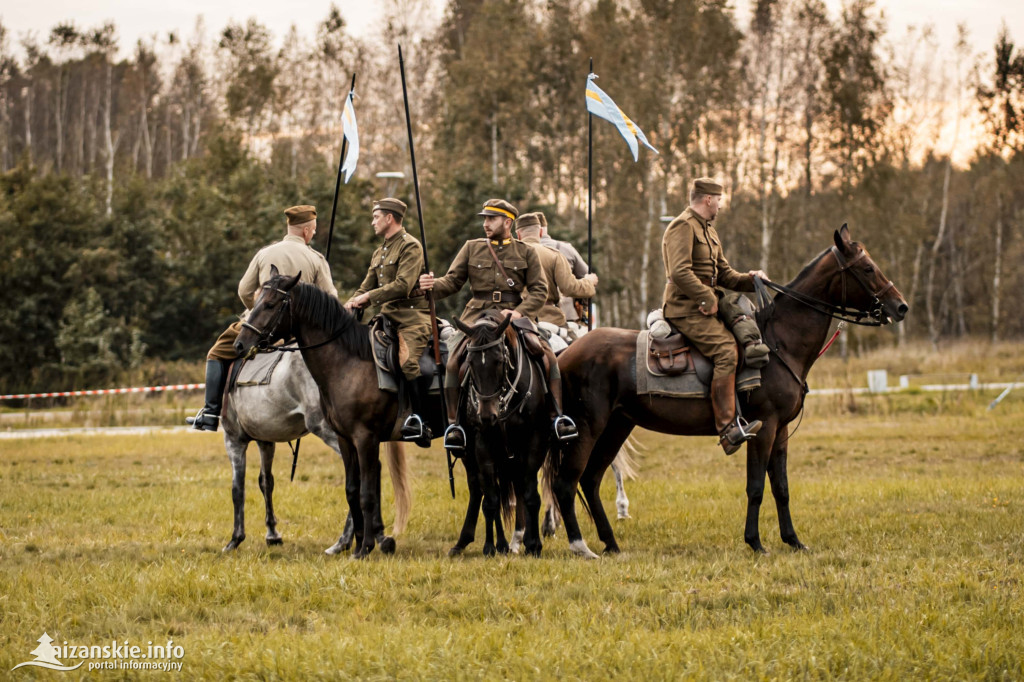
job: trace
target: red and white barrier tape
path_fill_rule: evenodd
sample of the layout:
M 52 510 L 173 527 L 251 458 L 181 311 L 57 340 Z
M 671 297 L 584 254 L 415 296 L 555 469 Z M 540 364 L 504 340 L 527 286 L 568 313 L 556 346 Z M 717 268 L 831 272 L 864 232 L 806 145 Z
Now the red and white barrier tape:
M 38 393 L 0 395 L 0 400 L 6 400 L 36 398 L 69 397 L 117 394 L 144 393 L 189 390 L 200 390 L 205 388 L 204 382 L 194 384 L 183 384 L 147 387 L 138 387 L 73 391 Z

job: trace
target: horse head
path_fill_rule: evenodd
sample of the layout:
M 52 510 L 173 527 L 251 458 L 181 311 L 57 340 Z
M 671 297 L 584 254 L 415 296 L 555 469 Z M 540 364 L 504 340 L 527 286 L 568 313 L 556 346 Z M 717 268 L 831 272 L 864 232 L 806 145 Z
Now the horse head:
M 270 278 L 262 287 L 261 292 L 243 325 L 243 329 L 236 340 L 234 346 L 240 357 L 251 356 L 259 349 L 268 347 L 280 339 L 286 339 L 292 336 L 292 318 L 290 312 L 291 292 L 300 280 L 301 272 L 291 277 L 281 275 L 275 265 L 271 265 Z
M 476 417 L 483 427 L 492 427 L 499 421 L 513 394 L 514 380 L 510 377 L 509 370 L 514 369 L 511 350 L 515 348 L 517 342 L 514 332 L 508 328 L 512 318 L 493 311 L 486 311 L 472 327 L 456 319 L 455 324 L 469 338 L 464 363 L 468 374 L 470 391 L 468 404 L 471 408 L 475 405 Z
M 862 312 L 879 323 L 898 322 L 904 319 L 909 309 L 907 302 L 892 282 L 882 272 L 863 245 L 851 240 L 848 226 L 844 224 L 834 234 L 834 245 L 830 250 L 836 261 L 838 269 L 834 274 L 829 290 L 833 297 L 838 298 L 841 307 Z

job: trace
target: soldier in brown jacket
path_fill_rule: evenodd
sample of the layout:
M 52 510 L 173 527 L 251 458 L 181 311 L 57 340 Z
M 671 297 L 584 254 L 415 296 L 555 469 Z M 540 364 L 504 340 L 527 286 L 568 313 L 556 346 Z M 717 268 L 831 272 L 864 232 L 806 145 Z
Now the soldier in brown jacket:
M 253 258 L 238 285 L 238 295 L 248 311 L 252 308 L 260 288 L 270 277 L 271 266 L 276 266 L 280 274 L 290 276 L 301 272 L 301 281 L 318 287 L 336 298 L 337 292 L 332 280 L 329 266 L 325 257 L 308 245 L 316 231 L 316 208 L 310 205 L 299 205 L 284 210 L 287 220 L 287 233 L 282 240 L 260 250 Z M 221 403 L 230 363 L 238 357 L 233 345 L 242 329 L 242 320 L 234 323 L 225 330 L 208 353 L 206 371 L 205 404 L 195 417 L 186 418 L 186 422 L 198 430 L 216 431 L 218 427 Z
M 461 320 L 472 325 L 483 310 L 495 309 L 515 319 L 525 317 L 534 321 L 547 297 L 547 285 L 538 256 L 533 247 L 511 237 L 511 226 L 520 213 L 512 204 L 499 198 L 486 201 L 480 214 L 486 237 L 467 241 L 458 253 L 444 277 L 435 279 L 433 273 L 421 275 L 419 285 L 422 290 L 432 290 L 436 301 L 458 292 L 467 282 L 473 295 L 466 305 Z M 444 444 L 449 451 L 465 449 L 466 435 L 458 423 L 458 403 L 459 335 L 448 343 L 450 352 L 445 385 L 450 426 L 446 429 Z M 544 343 L 548 367 L 548 382 L 555 413 L 553 427 L 558 438 L 565 440 L 578 436 L 576 427 L 571 419 L 561 413 L 561 381 L 553 351 Z
M 403 228 L 403 221 L 408 205 L 395 198 L 385 198 L 374 203 L 372 214 L 372 225 L 376 235 L 385 239 L 371 257 L 367 274 L 358 289 L 344 305 L 350 311 L 368 306 L 381 306 L 381 313 L 394 322 L 401 340 L 408 349 L 408 357 L 401 366 L 412 404 L 412 412 L 406 419 L 401 430 L 404 440 L 415 441 L 422 447 L 429 447 L 432 435 L 422 416 L 424 404 L 417 380 L 420 375 L 419 360 L 431 336 L 429 309 L 424 293 L 417 289 L 417 280 L 423 269 L 424 261 L 422 245 Z
M 559 306 L 560 297 L 591 299 L 595 294 L 598 278 L 596 274 L 589 273 L 578 278 L 574 274 L 565 256 L 554 246 L 545 245 L 541 238 L 542 230 L 541 213 L 528 213 L 520 216 L 516 222 L 517 237 L 525 243 L 534 247 L 538 254 L 548 286 L 545 303 L 538 314 L 538 322 L 547 323 L 564 330 L 567 325 L 566 315 Z
M 723 190 L 722 186 L 711 178 L 701 178 L 694 181 L 690 193 L 690 206 L 670 223 L 663 237 L 662 252 L 666 278 L 663 309 L 665 319 L 686 336 L 714 365 L 711 396 L 717 431 L 726 454 L 731 454 L 756 434 L 761 425 L 759 421 L 741 423 L 736 414 L 735 375 L 738 359 L 736 339 L 717 316 L 720 287 L 738 291 L 753 291 L 753 275 L 768 279 L 763 271 L 736 272 L 726 261 L 718 233 L 711 223 L 717 215 Z

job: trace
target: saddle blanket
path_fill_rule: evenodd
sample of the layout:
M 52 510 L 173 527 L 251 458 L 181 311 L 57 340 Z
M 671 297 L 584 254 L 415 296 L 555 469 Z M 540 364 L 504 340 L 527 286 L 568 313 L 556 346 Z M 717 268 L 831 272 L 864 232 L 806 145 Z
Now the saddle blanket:
M 639 331 L 636 345 L 634 369 L 638 395 L 656 395 L 675 398 L 710 398 L 710 383 L 713 370 L 710 362 L 701 356 L 694 354 L 694 365 L 698 370 L 675 376 L 660 376 L 650 374 L 647 365 L 648 343 L 649 330 Z M 736 379 L 736 390 L 740 392 L 753 390 L 761 386 L 760 370 L 743 367 L 738 373 Z
M 283 352 L 258 353 L 254 358 L 241 363 L 234 385 L 238 387 L 249 386 L 262 386 L 270 383 L 274 370 L 280 363 L 284 356 Z M 295 343 L 290 345 L 295 348 Z

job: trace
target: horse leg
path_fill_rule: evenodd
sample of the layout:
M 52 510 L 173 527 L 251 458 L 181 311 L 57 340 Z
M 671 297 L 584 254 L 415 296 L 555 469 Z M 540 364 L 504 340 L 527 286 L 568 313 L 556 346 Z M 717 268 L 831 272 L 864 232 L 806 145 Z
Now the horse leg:
M 358 458 L 353 445 L 347 441 L 340 441 L 339 445 L 345 470 L 345 488 L 346 500 L 349 508 L 348 519 L 342 534 L 338 541 L 324 552 L 328 555 L 335 555 L 348 550 L 353 538 L 357 547 L 361 544 L 363 529 L 363 519 L 359 501 L 360 479 L 360 470 Z M 351 533 L 349 533 L 349 525 L 351 521 Z
M 601 541 L 605 543 L 605 553 L 616 553 L 620 551 L 614 536 L 613 530 L 600 497 L 600 486 L 605 473 L 635 426 L 623 415 L 613 415 L 608 424 L 591 451 L 588 464 L 581 478 L 580 485 L 589 508 Z
M 768 477 L 776 504 L 780 528 L 781 539 L 796 550 L 805 550 L 810 549 L 799 540 L 792 522 L 789 504 L 790 496 L 789 492 L 787 467 L 788 461 L 788 426 L 784 426 L 779 431 L 775 439 L 774 447 L 768 463 Z
M 593 445 L 593 439 L 588 428 L 582 428 L 578 439 L 571 443 L 562 457 L 552 488 L 565 528 L 571 552 L 584 558 L 591 559 L 599 558 L 589 548 L 583 539 L 575 511 L 575 497 L 578 484 L 584 469 L 583 464 Z M 552 453 L 556 458 L 558 453 Z
M 616 500 L 617 518 L 621 520 L 631 518 L 629 514 L 629 500 L 625 492 L 623 475 L 614 460 L 611 465 L 616 485 Z
M 541 507 L 541 498 L 537 485 L 537 474 L 546 456 L 549 438 L 545 437 L 534 444 L 535 449 L 531 449 L 525 473 L 520 486 L 522 491 L 517 491 L 517 498 L 522 500 L 521 507 L 525 508 L 524 520 L 525 524 L 524 533 L 524 541 L 526 553 L 531 556 L 540 557 L 542 549 L 542 542 L 539 527 L 539 519 Z
M 526 524 L 525 513 L 525 504 L 522 502 L 523 498 L 523 492 L 517 487 L 516 492 L 515 519 L 515 526 L 510 543 L 509 549 L 511 553 L 518 554 L 522 546 L 525 533 Z
M 379 457 L 379 442 L 373 434 L 367 433 L 356 441 L 356 449 L 358 453 L 360 477 L 359 484 L 359 506 L 362 512 L 363 528 L 362 538 L 353 555 L 353 559 L 362 559 L 369 555 L 375 546 L 375 540 L 376 528 L 375 519 L 380 517 L 380 499 L 378 493 L 379 489 L 381 469 Z
M 448 555 L 453 557 L 461 554 L 466 547 L 474 541 L 476 528 L 482 503 L 482 491 L 479 478 L 479 470 L 475 453 L 474 438 L 470 437 L 467 440 L 467 448 L 462 458 L 461 457 L 466 472 L 469 497 L 466 514 L 463 526 L 456 544 L 450 548 Z
M 480 462 L 480 475 L 482 486 L 482 505 L 485 521 L 485 542 L 483 548 L 483 556 L 492 556 L 496 555 L 495 534 L 495 528 L 497 524 L 499 536 L 503 538 L 503 534 L 500 529 L 500 506 L 497 486 L 495 482 L 493 463 L 489 459 L 489 455 L 487 455 L 484 462 Z M 477 452 L 482 451 L 479 447 Z
M 273 507 L 273 500 L 274 478 L 272 472 L 272 468 L 275 450 L 275 443 L 259 441 L 257 442 L 261 457 L 261 467 L 259 480 L 260 488 L 264 496 L 266 516 L 265 521 L 267 529 L 266 542 L 268 546 L 283 544 L 283 540 L 276 528 L 277 522 Z
M 338 454 L 344 463 L 344 456 L 336 433 L 328 425 L 319 407 L 306 413 L 306 429 L 317 436 L 327 445 Z M 343 526 L 343 530 L 336 545 L 330 549 L 338 548 L 335 552 L 327 552 L 333 554 L 350 549 L 353 540 L 355 528 L 352 512 L 350 508 Z
M 761 543 L 759 532 L 759 513 L 763 498 L 768 456 L 775 437 L 776 430 L 773 424 L 765 423 L 756 437 L 747 443 L 747 474 L 746 493 L 748 501 L 744 535 L 744 539 L 753 551 L 764 554 L 769 552 Z
M 230 542 L 221 550 L 225 552 L 234 550 L 245 540 L 244 523 L 246 454 L 248 442 L 232 439 L 225 435 L 225 443 L 232 469 L 232 495 L 234 523 L 233 532 Z
M 396 548 L 396 544 L 394 538 L 385 534 L 385 526 L 382 518 L 381 491 L 381 480 L 382 476 L 378 473 L 377 480 L 376 498 L 377 500 L 376 511 L 373 519 L 374 533 L 374 538 L 380 546 L 382 554 L 393 554 Z

